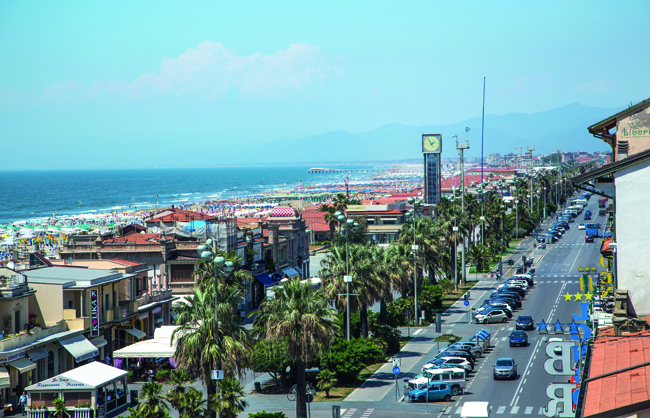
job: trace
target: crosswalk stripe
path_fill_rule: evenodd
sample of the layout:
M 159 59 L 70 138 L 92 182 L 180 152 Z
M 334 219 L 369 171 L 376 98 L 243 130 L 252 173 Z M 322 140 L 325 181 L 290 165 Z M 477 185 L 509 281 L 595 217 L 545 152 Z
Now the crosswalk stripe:
M 460 414 L 462 410 L 462 406 L 460 407 L 456 410 L 455 414 Z
M 527 406 L 524 412 L 524 414 L 532 414 L 533 409 L 534 408 L 529 406 L 528 408 Z
M 558 281 L 554 281 L 554 283 L 558 283 Z
M 506 341 L 508 337 L 503 337 L 502 336 L 501 341 Z
M 520 407 L 518 406 L 513 406 L 510 412 L 510 414 L 517 414 L 518 412 Z
M 543 415 L 543 408 L 541 407 L 540 406 L 538 414 L 541 415 Z
M 503 414 L 506 408 L 506 406 L 500 406 L 497 410 L 496 414 Z

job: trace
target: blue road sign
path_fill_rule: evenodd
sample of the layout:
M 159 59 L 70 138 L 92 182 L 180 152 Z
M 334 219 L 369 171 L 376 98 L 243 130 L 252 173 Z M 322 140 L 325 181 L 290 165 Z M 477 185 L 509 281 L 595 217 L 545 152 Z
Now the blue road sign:
M 395 366 L 392 370 L 393 374 L 398 375 L 400 372 L 400 368 L 396 366 L 396 368 Z
M 464 305 L 467 306 L 469 306 L 469 301 L 464 301 Z

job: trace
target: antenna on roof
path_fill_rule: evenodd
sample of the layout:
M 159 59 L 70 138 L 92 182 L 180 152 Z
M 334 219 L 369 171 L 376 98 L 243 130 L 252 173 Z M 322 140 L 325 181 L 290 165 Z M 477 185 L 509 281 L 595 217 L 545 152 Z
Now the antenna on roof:
M 73 262 L 73 258 L 71 257 L 70 256 L 67 260 L 67 264 L 72 264 Z
M 13 269 L 15 267 L 15 263 L 12 261 L 8 263 L 7 266 L 9 269 Z
M 152 231 L 153 233 L 157 233 L 158 232 L 158 228 L 159 227 L 156 226 L 152 227 Z

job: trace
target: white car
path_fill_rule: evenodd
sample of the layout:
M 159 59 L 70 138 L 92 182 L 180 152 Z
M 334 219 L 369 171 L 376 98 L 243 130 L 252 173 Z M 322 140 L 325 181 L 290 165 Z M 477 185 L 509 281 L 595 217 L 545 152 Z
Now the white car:
M 508 317 L 506 313 L 501 310 L 496 309 L 491 311 L 490 311 L 485 314 L 476 314 L 475 319 L 476 323 L 483 323 L 488 324 L 486 323 L 504 322 L 502 323 L 508 322 Z
M 585 230 L 586 228 L 584 223 L 580 223 L 578 226 L 578 229 L 581 230 Z
M 459 357 L 441 357 L 431 362 L 426 364 L 422 367 L 422 371 L 425 372 L 431 369 L 436 368 L 451 368 L 449 367 L 457 368 L 461 368 L 468 372 L 472 371 L 473 367 L 470 362 L 463 358 Z

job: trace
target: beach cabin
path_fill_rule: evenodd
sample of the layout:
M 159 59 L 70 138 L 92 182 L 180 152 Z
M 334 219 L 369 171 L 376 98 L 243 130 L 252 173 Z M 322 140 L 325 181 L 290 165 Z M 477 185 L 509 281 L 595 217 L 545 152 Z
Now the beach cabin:
M 70 418 L 101 418 L 114 416 L 118 411 L 122 412 L 126 409 L 128 392 L 126 379 L 128 372 L 99 362 L 92 362 L 27 387 L 25 390 L 28 396 L 28 409 L 30 418 L 40 418 L 45 417 L 43 406 L 52 412 L 54 404 L 54 400 L 60 397 L 64 399 Z

